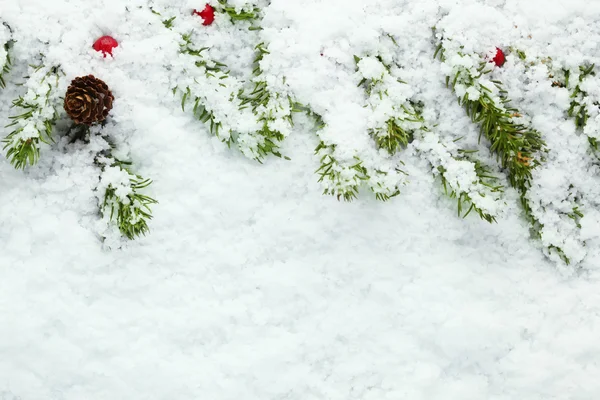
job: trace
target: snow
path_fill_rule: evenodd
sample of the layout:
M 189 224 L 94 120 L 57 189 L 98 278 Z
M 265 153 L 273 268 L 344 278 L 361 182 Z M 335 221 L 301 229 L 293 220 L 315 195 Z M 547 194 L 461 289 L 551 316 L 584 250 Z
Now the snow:
M 154 181 L 147 192 L 158 200 L 148 236 L 127 242 L 98 213 L 99 171 L 93 158 L 108 145 L 97 135 L 86 145 L 55 134 L 56 144 L 42 146 L 38 165 L 17 172 L 3 156 L 0 161 L 0 399 L 437 399 L 591 399 L 600 392 L 600 290 L 600 189 L 597 161 L 590 156 L 586 137 L 578 135 L 564 112 L 569 103 L 567 90 L 551 87 L 545 66 L 530 66 L 509 54 L 504 69 L 496 70 L 525 119 L 544 135 L 548 149 L 544 166 L 536 170 L 529 197 L 547 221 L 546 242 L 532 240 L 515 191 L 509 188 L 500 198 L 485 197 L 481 204 L 499 217 L 494 225 L 473 216 L 457 217 L 455 200 L 447 199 L 432 172 L 441 165 L 449 169 L 454 186 L 471 191 L 472 164 L 452 162 L 458 148 L 479 149 L 477 156 L 508 186 L 502 171 L 444 81 L 443 64 L 434 59 L 433 26 L 449 30 L 460 43 L 483 55 L 497 46 L 523 49 L 531 60 L 552 57 L 553 68 L 577 68 L 583 62 L 600 64 L 600 5 L 586 0 L 425 0 L 314 0 L 230 1 L 231 5 L 248 10 L 255 4 L 265 9 L 264 30 L 248 32 L 245 23 L 232 25 L 222 14 L 206 29 L 190 13 L 203 5 L 188 0 L 52 0 L 0 0 L 0 19 L 12 27 L 14 67 L 0 93 L 0 126 L 8 125 L 11 101 L 29 89 L 21 86 L 29 64 L 42 52 L 47 66 L 61 65 L 61 92 L 72 78 L 92 73 L 106 82 L 116 98 L 105 132 L 117 148 L 115 156 L 133 160 L 134 172 Z M 179 56 L 180 32 L 195 27 L 194 43 L 231 68 L 235 86 L 249 79 L 255 46 L 264 39 L 271 54 L 263 64 L 270 84 L 321 114 L 327 127 L 317 135 L 311 119 L 299 113 L 280 151 L 291 160 L 269 156 L 260 164 L 220 141 L 182 105 L 171 89 L 192 76 L 188 56 Z M 432 131 L 397 156 L 378 151 L 365 133 L 372 119 L 353 58 L 379 56 L 402 67 L 391 72 L 409 85 L 405 92 L 424 102 L 423 116 Z M 329 140 L 345 157 L 361 156 L 369 168 L 402 166 L 400 194 L 384 204 L 366 189 L 350 204 L 325 195 L 318 179 L 319 158 L 313 152 L 321 140 Z M 233 112 L 231 104 L 213 100 L 230 125 L 249 134 L 257 123 Z M 582 263 L 568 266 L 544 256 L 545 245 L 559 241 Z M 106 33 L 120 41 L 112 59 L 92 51 L 93 41 Z M 564 215 L 576 199 L 585 211 L 579 232 Z M 148 5 L 167 17 L 178 15 L 174 29 L 167 30 Z M 381 185 L 393 187 L 401 178 L 388 174 Z M 399 45 L 395 48 L 380 33 L 394 34 Z M 200 95 L 211 82 L 194 87 Z

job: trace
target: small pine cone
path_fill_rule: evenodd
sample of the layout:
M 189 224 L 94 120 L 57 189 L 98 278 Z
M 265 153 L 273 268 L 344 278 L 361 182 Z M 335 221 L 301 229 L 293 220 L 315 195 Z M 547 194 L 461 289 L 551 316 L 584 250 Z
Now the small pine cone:
M 92 75 L 82 77 L 78 77 L 73 80 L 67 91 L 65 96 L 64 107 L 68 115 L 75 123 L 80 124 L 91 125 L 95 123 L 104 121 L 108 115 L 109 111 L 112 109 L 114 97 L 105 82 L 96 78 Z

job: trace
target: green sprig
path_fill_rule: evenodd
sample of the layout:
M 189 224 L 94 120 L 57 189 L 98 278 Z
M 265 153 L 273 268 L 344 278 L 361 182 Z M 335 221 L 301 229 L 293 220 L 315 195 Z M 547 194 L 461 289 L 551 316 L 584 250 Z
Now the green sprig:
M 492 90 L 479 84 L 480 95 L 478 100 L 471 100 L 468 93 L 459 99 L 459 103 L 463 106 L 472 121 L 480 126 L 480 135 L 485 137 L 491 142 L 490 151 L 496 155 L 502 166 L 508 171 L 509 181 L 513 187 L 523 193 L 527 191 L 531 183 L 533 169 L 539 165 L 540 161 L 534 156 L 545 149 L 545 144 L 539 132 L 522 124 L 516 123 L 514 119 L 521 116 L 518 110 L 510 107 L 510 100 L 500 81 L 491 80 L 498 90 L 501 106 L 498 105 L 492 95 Z M 476 86 L 479 79 L 490 72 L 487 63 L 483 62 L 477 70 L 478 74 L 474 76 L 464 69 L 459 70 L 454 77 L 447 77 L 447 84 L 454 90 L 459 81 L 470 88 Z M 442 61 L 445 61 L 444 51 L 441 43 L 436 52 Z
M 218 11 L 226 13 L 230 17 L 233 22 L 242 21 L 248 21 L 252 22 L 258 19 L 260 15 L 260 9 L 257 7 L 252 7 L 251 9 L 238 11 L 236 8 L 228 4 L 227 0 L 218 0 L 219 4 L 217 8 Z
M 158 203 L 155 199 L 139 192 L 152 185 L 152 180 L 143 178 L 139 175 L 132 173 L 130 169 L 132 162 L 117 160 L 110 151 L 102 153 L 102 156 L 112 161 L 108 164 L 97 157 L 96 162 L 101 168 L 103 172 L 107 166 L 118 168 L 129 175 L 129 185 L 131 192 L 123 199 L 117 195 L 117 188 L 110 183 L 106 189 L 101 207 L 101 212 L 103 216 L 108 216 L 110 221 L 114 221 L 122 234 L 129 239 L 132 240 L 140 236 L 147 234 L 149 230 L 148 221 L 152 219 L 152 213 L 151 206 Z
M 50 144 L 54 142 L 52 135 L 58 116 L 54 105 L 50 103 L 50 99 L 52 92 L 58 85 L 61 72 L 58 66 L 50 69 L 40 82 L 41 85 L 47 86 L 47 90 L 44 94 L 35 96 L 33 100 L 28 101 L 22 96 L 13 101 L 12 107 L 20 109 L 20 114 L 9 117 L 12 122 L 6 127 L 14 127 L 14 130 L 3 139 L 4 146 L 3 149 L 7 151 L 7 157 L 12 165 L 17 169 L 23 169 L 28 166 L 33 166 L 39 161 L 40 151 L 40 143 Z M 37 132 L 37 136 L 24 138 L 19 137 L 22 132 L 24 132 L 26 126 Z M 52 111 L 52 117 L 41 120 L 41 113 L 45 107 L 50 107 Z M 43 65 L 34 67 L 34 74 L 42 69 Z
M 0 69 L 0 88 L 5 88 L 6 86 L 5 76 L 9 73 L 10 73 L 12 65 L 11 56 L 10 54 L 11 46 L 10 42 L 3 44 L 3 46 L 6 52 L 6 60 L 4 64 Z
M 578 128 L 583 129 L 587 124 L 589 118 L 589 114 L 587 109 L 587 105 L 582 102 L 582 98 L 586 98 L 588 94 L 582 90 L 581 85 L 586 78 L 590 76 L 596 76 L 594 71 L 595 65 L 591 65 L 587 66 L 579 66 L 580 73 L 579 78 L 579 82 L 572 91 L 571 98 L 572 99 L 568 113 L 570 117 L 575 119 L 575 123 Z M 567 88 L 569 82 L 570 74 L 570 70 L 564 70 Z
M 253 64 L 253 74 L 256 78 L 252 91 L 248 93 L 242 90 L 238 95 L 240 101 L 240 110 L 244 109 L 249 106 L 261 124 L 261 129 L 253 133 L 252 136 L 256 137 L 258 143 L 253 151 L 256 160 L 261 163 L 266 156 L 270 155 L 274 155 L 281 158 L 280 146 L 286 136 L 280 131 L 271 128 L 270 123 L 276 120 L 272 110 L 269 107 L 273 100 L 280 100 L 280 94 L 271 92 L 265 79 L 261 79 L 263 72 L 260 63 L 269 52 L 266 48 L 264 43 L 260 43 L 255 47 L 256 55 Z M 290 113 L 285 119 L 292 125 L 291 113 L 294 109 L 292 98 L 288 97 L 283 101 L 288 102 Z M 282 107 L 280 104 L 276 107 Z

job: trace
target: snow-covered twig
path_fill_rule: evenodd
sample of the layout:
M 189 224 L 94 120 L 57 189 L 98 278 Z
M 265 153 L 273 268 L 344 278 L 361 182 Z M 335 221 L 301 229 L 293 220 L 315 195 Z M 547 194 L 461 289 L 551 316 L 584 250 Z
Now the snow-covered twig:
M 570 107 L 568 111 L 570 117 L 574 119 L 576 126 L 586 135 L 593 150 L 598 151 L 598 147 L 600 139 L 600 81 L 596 73 L 595 65 L 581 65 L 578 70 L 573 70 L 563 69 L 564 85 L 569 91 L 571 99 Z
M 42 66 L 32 67 L 31 73 L 25 85 L 27 89 L 26 94 L 13 101 L 13 107 L 19 109 L 21 113 L 10 117 L 12 123 L 8 125 L 14 129 L 3 141 L 5 150 L 7 150 L 7 157 L 16 169 L 21 169 L 36 164 L 39 158 L 41 142 L 46 143 L 51 143 L 54 126 L 58 118 L 57 108 L 60 94 L 58 89 L 63 72 L 57 67 Z
M 11 60 L 9 51 L 10 49 L 11 34 L 9 28 L 0 22 L 0 88 L 4 88 L 6 84 L 5 77 L 10 71 L 11 67 Z
M 291 97 L 280 90 L 274 89 L 273 82 L 268 82 L 261 64 L 269 53 L 264 42 L 256 46 L 257 55 L 254 62 L 254 87 L 250 93 L 240 92 L 239 97 L 241 101 L 240 108 L 244 109 L 249 107 L 259 121 L 261 128 L 256 131 L 239 135 L 239 148 L 247 157 L 255 159 L 260 162 L 269 154 L 281 157 L 279 149 L 280 145 L 291 132 L 292 124 L 293 103 Z M 282 79 L 277 83 L 280 88 L 287 87 Z
M 218 0 L 217 10 L 221 12 L 225 13 L 230 17 L 233 22 L 240 21 L 254 21 L 258 19 L 260 14 L 260 9 L 256 3 L 252 1 L 245 2 L 242 4 L 231 5 L 227 0 Z
M 151 205 L 158 204 L 156 200 L 142 193 L 153 182 L 131 171 L 131 162 L 118 159 L 114 156 L 112 146 L 107 142 L 107 148 L 96 156 L 95 161 L 101 171 L 100 178 L 96 191 L 102 216 L 109 224 L 116 224 L 121 234 L 131 240 L 145 234 L 149 231 L 148 222 L 152 217 Z
M 544 163 L 544 154 L 548 151 L 540 133 L 531 127 L 529 118 L 511 106 L 508 94 L 501 82 L 492 78 L 494 68 L 478 54 L 465 54 L 460 44 L 450 39 L 439 36 L 440 43 L 436 53 L 442 61 L 442 67 L 447 76 L 447 83 L 454 91 L 474 123 L 479 124 L 481 135 L 490 141 L 490 149 L 498 158 L 503 168 L 507 171 L 510 184 L 518 191 L 525 215 L 530 224 L 532 235 L 543 242 L 549 254 L 555 253 L 567 264 L 571 263 L 570 251 L 565 246 L 571 247 L 573 230 L 580 228 L 581 213 L 574 193 L 566 193 L 565 202 L 572 205 L 569 212 L 562 211 L 563 207 L 554 207 L 529 192 L 533 182 L 533 170 Z M 558 225 L 554 223 L 546 229 L 546 224 L 556 220 L 566 221 L 566 225 L 573 225 L 573 229 L 567 227 L 557 230 Z M 585 243 L 575 246 L 581 248 Z
M 496 178 L 490 174 L 490 170 L 479 161 L 472 161 L 472 152 L 458 149 L 454 143 L 451 150 L 441 142 L 437 129 L 430 129 L 422 115 L 422 105 L 411 99 L 414 93 L 410 85 L 399 78 L 391 66 L 387 65 L 380 56 L 362 58 L 355 56 L 359 73 L 362 78 L 360 85 L 364 86 L 368 96 L 367 104 L 371 111 L 370 126 L 369 131 L 380 149 L 385 149 L 392 155 L 405 148 L 411 143 L 420 154 L 431 164 L 434 175 L 439 176 L 446 194 L 457 199 L 459 215 L 465 217 L 472 211 L 476 212 L 481 218 L 489 222 L 494 222 L 501 208 L 500 200 L 501 186 L 496 183 Z

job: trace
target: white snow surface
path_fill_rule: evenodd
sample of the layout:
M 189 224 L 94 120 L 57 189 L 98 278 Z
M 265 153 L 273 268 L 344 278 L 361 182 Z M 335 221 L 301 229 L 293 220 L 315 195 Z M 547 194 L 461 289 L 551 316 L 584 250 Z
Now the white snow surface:
M 281 152 L 292 159 L 268 158 L 262 166 L 223 144 L 181 107 L 171 91 L 175 78 L 168 70 L 178 60 L 178 37 L 147 9 L 150 4 L 187 24 L 195 23 L 190 11 L 204 3 L 185 0 L 0 0 L 0 18 L 14 31 L 13 69 L 0 96 L 0 127 L 8 123 L 10 101 L 20 94 L 27 63 L 43 52 L 48 64 L 60 65 L 68 79 L 91 73 L 107 82 L 116 98 L 109 126 L 120 151 L 133 161 L 135 171 L 155 181 L 148 191 L 157 199 L 149 236 L 108 249 L 98 237 L 103 228 L 97 205 L 98 170 L 93 161 L 97 148 L 57 137 L 57 144 L 43 146 L 40 163 L 22 173 L 0 158 L 0 400 L 55 399 L 246 399 L 417 399 L 504 400 L 595 399 L 600 392 L 600 214 L 596 197 L 581 223 L 586 256 L 579 268 L 555 265 L 543 256 L 540 243 L 530 240 L 527 223 L 521 216 L 516 193 L 508 189 L 504 214 L 492 225 L 473 216 L 457 218 L 455 202 L 444 197 L 428 163 L 410 151 L 402 156 L 409 178 L 400 195 L 383 204 L 365 190 L 353 204 L 321 195 L 314 149 L 319 142 L 308 119 L 300 115 Z M 444 84 L 440 62 L 433 61 L 433 27 L 446 15 L 444 27 L 477 52 L 512 45 L 567 66 L 596 61 L 600 44 L 600 3 L 587 0 L 272 0 L 262 24 L 274 61 L 297 99 L 323 115 L 330 135 L 348 135 L 348 148 L 360 149 L 369 117 L 354 76 L 353 56 L 376 53 L 381 31 L 397 36 L 407 80 L 427 103 L 425 112 L 438 115 L 442 132 L 456 135 L 477 148 L 477 131 Z M 546 87 L 536 92 L 532 73 L 527 79 L 507 70 L 500 73 L 518 106 L 531 116 L 551 148 L 548 167 L 536 172 L 535 194 L 558 209 L 567 181 L 586 194 L 599 192 L 597 172 L 581 140 L 559 111 L 568 99 Z M 255 37 L 219 16 L 203 34 L 213 56 L 225 61 L 239 77 L 250 67 Z M 90 49 L 94 40 L 105 33 L 114 36 L 121 44 L 107 59 Z M 482 151 L 481 158 L 491 162 L 495 159 Z

